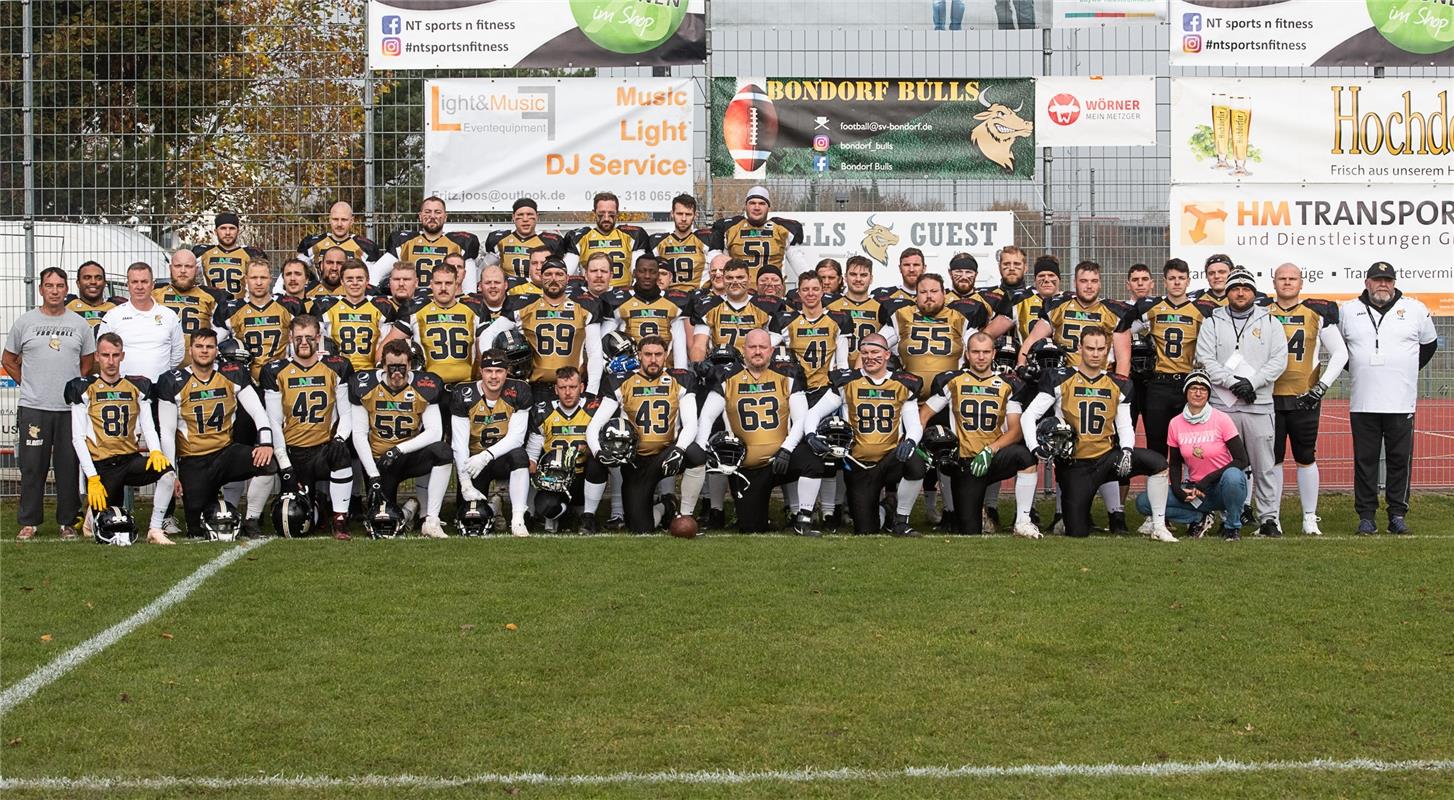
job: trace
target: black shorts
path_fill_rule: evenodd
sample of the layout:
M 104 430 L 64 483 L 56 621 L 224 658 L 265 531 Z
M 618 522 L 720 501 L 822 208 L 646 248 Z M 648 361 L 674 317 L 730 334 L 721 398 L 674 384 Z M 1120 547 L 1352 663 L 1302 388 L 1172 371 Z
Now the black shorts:
M 274 458 L 261 468 L 253 466 L 253 446 L 233 443 L 213 453 L 179 458 L 176 466 L 183 493 L 183 503 L 187 519 L 189 536 L 202 536 L 201 520 L 204 510 L 219 499 L 221 488 L 227 484 L 277 472 L 277 462 Z
M 1089 536 L 1091 530 L 1090 511 L 1092 501 L 1099 486 L 1105 482 L 1117 479 L 1116 465 L 1121 455 L 1120 449 L 1113 449 L 1098 458 L 1056 463 L 1056 477 L 1062 492 L 1061 499 L 1062 513 L 1067 536 L 1082 537 Z M 1167 458 L 1144 448 L 1132 448 L 1132 476 L 1148 476 L 1167 470 Z
M 146 467 L 146 457 L 139 453 L 133 453 L 112 457 L 94 462 L 97 474 L 101 481 L 110 505 L 119 506 L 124 502 L 122 495 L 126 487 L 144 486 L 155 482 L 171 469 L 156 472 Z
M 303 447 L 288 447 L 288 455 L 292 470 L 299 485 L 306 487 L 311 487 L 318 483 L 332 480 L 331 472 L 347 469 L 351 471 L 348 477 L 340 479 L 340 483 L 352 483 L 352 450 L 348 451 L 341 463 L 332 461 L 327 458 L 327 444 Z
M 1184 376 L 1156 374 L 1148 381 L 1144 394 L 1144 403 L 1140 404 L 1147 449 L 1164 456 L 1168 456 L 1167 449 L 1168 428 L 1171 422 L 1184 409 L 1185 403 L 1183 388 Z
M 1316 446 L 1319 433 L 1321 407 L 1309 409 L 1279 409 L 1275 410 L 1274 435 L 1274 460 L 1278 465 L 1284 462 L 1289 441 L 1295 462 L 1301 465 L 1313 464 L 1316 460 Z

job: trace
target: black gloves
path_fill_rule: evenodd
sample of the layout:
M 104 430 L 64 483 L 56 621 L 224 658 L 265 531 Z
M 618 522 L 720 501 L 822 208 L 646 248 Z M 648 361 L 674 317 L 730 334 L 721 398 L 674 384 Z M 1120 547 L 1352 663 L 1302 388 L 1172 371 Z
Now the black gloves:
M 1327 388 L 1319 382 L 1313 384 L 1309 391 L 1297 397 L 1296 401 L 1299 409 L 1309 410 L 1318 408 Z
M 784 475 L 789 472 L 792 453 L 784 448 L 780 448 L 775 454 L 771 461 L 771 467 L 773 475 Z
M 1253 387 L 1249 379 L 1239 376 L 1229 389 L 1236 397 L 1245 403 L 1250 404 L 1256 402 L 1256 391 Z
M 375 460 L 380 471 L 389 469 L 401 459 L 403 455 L 402 451 L 397 447 L 391 447 Z

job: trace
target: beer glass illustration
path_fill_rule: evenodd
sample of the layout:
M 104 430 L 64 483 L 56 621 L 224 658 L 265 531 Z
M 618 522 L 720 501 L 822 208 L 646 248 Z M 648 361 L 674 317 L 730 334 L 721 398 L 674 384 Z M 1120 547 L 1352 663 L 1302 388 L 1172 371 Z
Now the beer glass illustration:
M 1246 167 L 1250 145 L 1250 128 L 1252 121 L 1252 112 L 1250 98 L 1234 96 L 1229 99 L 1232 147 L 1232 154 L 1234 161 L 1234 167 L 1230 174 L 1236 176 L 1245 176 L 1250 175 Z
M 1229 169 L 1231 165 L 1228 160 L 1231 142 L 1231 112 L 1228 103 L 1228 95 L 1221 93 L 1213 93 L 1212 98 L 1212 125 L 1214 145 L 1216 159 L 1212 169 Z

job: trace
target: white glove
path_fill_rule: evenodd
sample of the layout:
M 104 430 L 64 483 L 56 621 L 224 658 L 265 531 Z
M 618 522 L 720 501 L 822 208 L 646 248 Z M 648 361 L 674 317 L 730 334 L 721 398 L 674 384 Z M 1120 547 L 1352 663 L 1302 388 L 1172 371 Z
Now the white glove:
M 466 474 L 472 479 L 476 477 L 490 464 L 493 459 L 492 454 L 487 450 L 479 453 L 468 458 L 465 465 Z
M 461 493 L 464 500 L 468 502 L 482 501 L 486 499 L 486 495 L 480 491 L 470 482 L 461 482 Z

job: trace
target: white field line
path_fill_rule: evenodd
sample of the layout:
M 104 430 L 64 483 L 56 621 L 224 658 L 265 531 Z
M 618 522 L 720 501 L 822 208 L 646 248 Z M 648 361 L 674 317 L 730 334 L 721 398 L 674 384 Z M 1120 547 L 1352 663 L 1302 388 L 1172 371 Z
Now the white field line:
M 131 616 L 79 644 L 0 693 L 0 717 L 5 716 L 16 706 L 88 659 L 109 647 L 137 628 L 151 621 L 187 597 L 210 577 L 268 540 L 247 541 L 230 549 L 200 567 L 193 573 Z
M 601 774 L 489 773 L 458 777 L 437 777 L 413 775 L 310 776 L 184 777 L 119 778 L 85 777 L 0 778 L 0 790 L 116 791 L 121 790 L 325 789 L 407 788 L 412 789 L 442 789 L 471 786 L 525 785 L 574 786 L 679 784 L 694 785 L 735 785 L 770 782 L 800 783 L 864 781 L 1082 777 L 1087 778 L 1165 778 L 1203 775 L 1290 772 L 1327 773 L 1372 772 L 1454 772 L 1454 760 L 1417 760 L 1389 761 L 1369 759 L 1244 762 L 1220 759 L 1213 761 L 1140 764 L 1054 764 L 1010 766 L 910 767 L 895 769 L 844 768 L 749 771 L 695 771 L 621 772 Z

